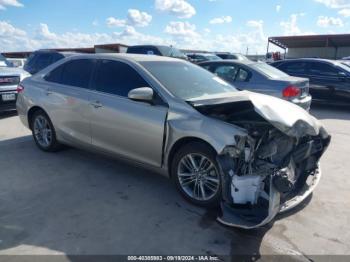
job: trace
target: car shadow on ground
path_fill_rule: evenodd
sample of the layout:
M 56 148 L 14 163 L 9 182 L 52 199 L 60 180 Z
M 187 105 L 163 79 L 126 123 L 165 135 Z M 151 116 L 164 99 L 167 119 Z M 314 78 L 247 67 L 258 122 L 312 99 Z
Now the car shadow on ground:
M 67 149 L 55 154 L 49 154 L 39 151 L 29 136 L 0 142 L 0 151 L 5 150 L 7 154 L 0 154 L 0 165 L 2 169 L 0 188 L 0 252 L 24 246 L 44 249 L 43 255 L 49 251 L 73 255 L 90 254 L 96 255 L 103 254 L 163 254 L 182 255 L 186 254 L 243 256 L 251 261 L 258 260 L 263 239 L 267 232 L 273 227 L 273 223 L 255 230 L 242 230 L 223 226 L 216 221 L 217 210 L 207 210 L 194 206 L 183 200 L 169 179 L 148 170 L 117 160 L 75 149 Z M 278 220 L 295 213 L 291 212 L 278 217 Z

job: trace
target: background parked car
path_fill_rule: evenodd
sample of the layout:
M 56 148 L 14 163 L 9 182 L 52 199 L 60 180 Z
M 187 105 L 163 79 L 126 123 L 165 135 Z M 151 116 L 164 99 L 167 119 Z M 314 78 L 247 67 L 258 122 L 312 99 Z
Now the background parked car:
M 283 72 L 265 63 L 255 62 L 248 60 L 241 61 L 225 60 L 220 61 L 208 62 L 199 63 L 199 65 L 215 74 L 221 78 L 232 84 L 236 87 L 242 90 L 247 90 L 270 95 L 290 101 L 308 110 L 310 109 L 312 97 L 309 94 L 309 83 L 308 79 L 295 77 L 290 76 Z
M 220 52 L 218 53 L 214 53 L 218 56 L 223 59 L 228 60 L 250 60 L 245 56 L 241 54 L 235 53 L 233 53 Z
M 194 63 L 198 63 L 206 61 L 213 61 L 222 60 L 221 58 L 214 54 L 206 53 L 188 53 L 190 54 L 186 54 L 190 61 Z
M 33 75 L 52 64 L 66 57 L 72 56 L 73 55 L 78 53 L 68 52 L 59 52 L 52 50 L 39 50 L 34 52 L 29 56 L 29 57 L 26 63 L 23 68 L 28 72 Z
M 285 60 L 273 63 L 272 65 L 290 75 L 309 78 L 310 82 L 310 92 L 314 101 L 323 102 L 340 105 L 350 105 L 350 68 L 338 61 L 319 59 L 308 59 L 299 59 Z
M 187 60 L 187 56 L 182 52 L 176 48 L 172 47 L 172 46 L 152 45 L 139 45 L 135 46 L 132 46 L 127 48 L 127 53 L 134 54 L 139 54 L 154 55 L 171 57 L 183 59 Z
M 7 59 L 0 54 L 0 111 L 13 110 L 16 108 L 16 102 L 18 91 L 17 89 L 19 82 L 30 75 L 22 69 L 13 67 L 11 63 L 7 61 Z

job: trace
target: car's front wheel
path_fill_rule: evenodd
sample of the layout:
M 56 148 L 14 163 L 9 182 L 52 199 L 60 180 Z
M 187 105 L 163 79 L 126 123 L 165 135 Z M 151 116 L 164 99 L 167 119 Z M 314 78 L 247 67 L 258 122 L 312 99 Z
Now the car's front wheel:
M 176 153 L 172 162 L 171 173 L 177 187 L 184 197 L 195 204 L 206 207 L 216 207 L 219 203 L 221 192 L 221 179 L 216 159 L 216 152 L 210 147 L 202 143 L 195 142 L 186 145 Z
M 61 148 L 61 144 L 57 141 L 56 137 L 56 133 L 52 123 L 51 121 L 45 112 L 41 110 L 37 110 L 34 114 L 31 120 L 31 126 L 33 137 L 37 146 L 42 150 L 48 152 L 54 152 L 60 149 Z

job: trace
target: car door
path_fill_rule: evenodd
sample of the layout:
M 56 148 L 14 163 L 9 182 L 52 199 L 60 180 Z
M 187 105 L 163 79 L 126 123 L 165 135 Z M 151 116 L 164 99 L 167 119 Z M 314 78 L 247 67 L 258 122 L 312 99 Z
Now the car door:
M 329 101 L 335 100 L 335 96 L 336 90 L 341 90 L 347 84 L 344 80 L 340 75 L 340 70 L 333 66 L 324 62 L 315 62 L 309 62 L 308 76 L 310 80 L 310 92 L 314 99 L 324 100 Z
M 59 66 L 44 77 L 45 81 L 43 88 L 45 97 L 42 100 L 45 110 L 47 110 L 50 117 L 55 127 L 57 135 L 60 139 L 78 146 L 91 146 L 90 119 L 91 112 L 90 99 L 89 101 L 90 91 L 89 87 L 96 60 L 90 59 L 79 59 L 75 60 L 69 61 Z
M 91 119 L 92 143 L 94 147 L 109 153 L 116 154 L 144 163 L 159 167 L 161 166 L 164 139 L 165 125 L 168 109 L 165 104 L 156 102 L 160 98 L 155 94 L 155 104 L 133 101 L 128 98 L 128 94 L 132 89 L 150 86 L 134 68 L 124 62 L 112 60 L 100 60 L 95 73 L 93 84 L 95 90 L 91 98 L 91 106 L 92 110 Z

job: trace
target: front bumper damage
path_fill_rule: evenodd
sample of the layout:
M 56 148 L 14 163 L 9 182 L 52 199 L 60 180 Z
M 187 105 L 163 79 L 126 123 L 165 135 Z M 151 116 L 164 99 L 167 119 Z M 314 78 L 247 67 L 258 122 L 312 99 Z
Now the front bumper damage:
M 287 211 L 297 206 L 310 195 L 320 181 L 321 173 L 319 165 L 320 160 L 330 143 L 331 137 L 327 132 L 322 123 L 298 106 L 273 97 L 247 92 L 241 92 L 237 95 L 218 97 L 200 101 L 193 101 L 192 104 L 198 111 L 207 116 L 215 118 L 242 128 L 246 131 L 245 135 L 235 135 L 235 143 L 226 146 L 218 156 L 217 160 L 221 174 L 222 190 L 221 213 L 217 220 L 226 225 L 248 229 L 260 227 L 272 221 L 277 214 Z
M 227 226 L 236 227 L 244 229 L 252 229 L 264 226 L 269 223 L 278 215 L 289 211 L 295 208 L 310 196 L 319 183 L 322 175 L 320 165 L 313 175 L 309 177 L 308 183 L 305 183 L 299 192 L 291 198 L 282 203 L 280 191 L 279 193 L 273 186 L 272 177 L 270 179 L 268 207 L 266 211 L 260 210 L 254 211 L 235 208 L 231 205 L 232 201 L 229 195 L 231 191 L 228 191 L 230 180 L 227 175 L 227 170 L 232 170 L 223 157 L 219 157 L 218 160 L 220 164 L 221 175 L 225 177 L 223 185 L 223 200 L 221 203 L 221 212 L 217 219 L 222 224 Z
M 254 171 L 247 175 L 241 173 L 240 168 L 237 168 L 238 161 L 234 159 L 232 155 L 225 153 L 217 157 L 217 161 L 219 165 L 222 181 L 222 191 L 221 212 L 218 217 L 219 222 L 226 225 L 246 229 L 251 229 L 263 226 L 269 223 L 280 213 L 286 212 L 294 208 L 303 202 L 313 191 L 317 186 L 321 177 L 321 170 L 318 161 L 330 143 L 330 136 L 327 136 L 318 143 L 312 140 L 297 146 L 282 160 L 283 165 L 279 165 L 278 168 L 267 169 L 255 175 Z

